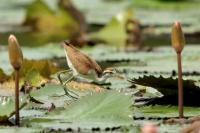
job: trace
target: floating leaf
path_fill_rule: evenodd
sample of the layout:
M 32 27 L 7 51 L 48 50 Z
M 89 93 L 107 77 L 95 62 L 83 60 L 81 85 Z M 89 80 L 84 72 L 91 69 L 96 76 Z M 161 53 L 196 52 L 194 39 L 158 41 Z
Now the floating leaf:
M 35 69 L 32 70 L 28 71 L 28 73 L 26 73 L 25 77 L 24 75 L 24 80 L 28 82 L 31 86 L 37 86 L 35 87 L 39 86 L 46 81 L 48 80 L 39 74 L 41 73 L 39 72 Z
M 15 85 L 15 81 L 13 80 L 7 80 L 9 81 L 4 81 L 4 82 L 0 84 L 0 96 L 13 96 L 15 92 L 15 88 L 14 90 Z M 22 83 L 20 81 L 20 87 Z
M 35 99 L 41 102 L 49 104 L 54 103 L 56 107 L 61 107 L 68 103 L 71 99 L 66 95 L 63 94 L 65 94 L 62 84 L 61 86 L 58 80 L 55 81 L 54 79 L 50 82 L 52 83 L 46 83 L 44 87 L 41 87 L 41 88 L 37 90 L 33 90 L 30 95 Z M 67 89 L 69 89 L 81 97 L 82 96 L 86 96 L 84 95 L 91 94 L 97 92 L 104 91 L 103 88 L 102 88 L 99 86 L 87 83 L 81 83 L 74 81 L 70 81 L 66 86 Z M 36 84 L 38 80 L 37 77 L 39 76 L 36 76 L 35 78 Z M 34 79 L 31 79 L 31 81 L 34 81 Z M 31 74 L 30 77 L 32 76 Z
M 15 104 L 14 97 L 5 97 L 1 96 L 0 99 L 0 122 L 8 122 L 8 118 L 12 116 L 15 112 Z M 20 100 L 20 108 L 23 108 L 26 104 L 26 97 L 21 97 Z
M 178 80 L 171 77 L 167 78 L 165 78 L 161 76 L 157 77 L 151 76 L 144 76 L 137 79 L 131 79 L 130 82 L 141 85 L 148 86 L 155 88 L 165 96 L 161 98 L 159 98 L 151 104 L 173 104 L 177 105 L 178 95 Z M 199 99 L 200 93 L 200 89 L 197 85 L 196 87 L 195 81 L 191 80 L 183 80 L 184 101 L 184 105 L 195 106 L 196 106 L 200 105 Z
M 94 84 L 81 82 L 72 81 L 68 83 L 67 86 L 68 86 L 72 89 L 81 91 L 85 91 L 98 92 L 104 91 L 104 89 L 100 86 Z
M 134 109 L 135 113 L 134 114 L 135 117 L 144 117 L 148 119 L 150 117 L 158 118 L 158 117 L 162 118 L 166 117 L 170 118 L 171 117 L 177 117 L 178 115 L 178 106 L 174 106 L 168 105 L 165 106 L 161 105 L 157 105 L 153 106 L 145 106 L 137 108 L 136 106 Z M 184 107 L 184 114 L 186 117 L 200 115 L 200 108 L 196 107 Z
M 87 96 L 80 99 L 76 102 L 66 107 L 68 109 L 59 113 L 57 112 L 53 112 L 48 115 L 52 115 L 53 118 L 57 118 L 62 119 L 64 114 L 64 118 L 70 120 L 77 120 L 92 119 L 96 120 L 100 119 L 104 119 L 108 121 L 113 121 L 118 122 L 116 121 L 123 122 L 129 122 L 131 113 L 130 110 L 131 103 L 131 99 L 129 96 L 125 96 L 125 95 L 118 92 L 112 91 L 104 91 L 106 92 L 96 93 L 91 96 Z
M 38 132 L 42 132 L 43 130 L 43 129 L 36 127 L 20 127 L 12 126 L 14 127 L 6 126 L 0 126 L 0 132 L 5 133 L 3 132 L 8 133 L 20 133 L 24 132 L 29 133 Z
M 178 94 L 177 90 L 178 86 L 178 82 L 177 78 L 169 77 L 170 78 L 165 78 L 162 76 L 157 77 L 153 76 L 146 76 L 146 75 L 137 79 L 134 79 L 130 80 L 130 82 L 141 85 L 148 86 L 156 88 L 162 93 L 165 95 L 167 95 Z M 183 80 L 184 93 L 185 91 L 187 94 L 188 90 L 191 94 L 190 90 L 191 91 L 195 91 L 197 92 L 200 91 L 200 89 L 199 87 L 195 85 L 195 81 L 191 80 Z M 194 92 L 192 92 L 194 93 L 196 92 Z
M 72 128 L 72 130 L 77 128 L 78 126 L 82 129 L 91 129 L 94 127 L 98 127 L 103 128 L 117 126 L 129 125 L 132 123 L 131 116 L 132 114 L 130 109 L 131 103 L 131 97 L 115 91 L 106 91 L 104 92 L 96 93 L 92 95 L 88 95 L 79 99 L 69 105 L 65 106 L 65 109 L 57 109 L 52 112 L 48 113 L 46 116 L 39 118 L 33 118 L 28 122 L 32 125 L 36 125 L 38 124 L 43 127 L 48 128 L 52 128 L 52 126 L 57 129 L 60 128 L 62 129 L 68 127 Z M 48 123 L 44 124 L 45 120 L 47 122 L 48 120 Z
M 91 34 L 91 37 L 94 39 L 102 40 L 110 44 L 116 45 L 119 46 L 123 46 L 125 43 L 126 37 L 125 28 L 125 24 L 128 19 L 132 19 L 133 16 L 132 11 L 133 10 L 130 9 L 126 10 L 122 12 L 121 12 L 112 18 L 110 22 L 103 28 L 98 32 L 96 33 Z M 113 32 L 113 31 L 115 31 L 114 35 Z
M 161 124 L 159 127 L 158 132 L 161 133 L 168 132 L 172 133 L 172 132 L 176 133 L 181 132 L 181 128 L 182 129 L 187 126 L 183 124 L 172 124 L 174 125 L 170 124 Z
M 96 60 L 101 63 L 101 62 L 110 63 L 108 62 L 112 63 L 110 64 L 118 62 L 119 63 L 121 62 L 123 65 L 123 62 L 128 62 L 132 61 L 136 64 L 140 63 L 140 59 L 139 61 L 138 58 L 144 58 L 140 55 L 145 55 L 145 53 L 143 52 L 127 52 L 123 50 L 125 49 L 118 49 L 115 47 L 106 46 L 102 45 L 103 46 L 97 46 L 93 48 L 89 53 L 88 51 L 89 55 L 90 55 Z M 143 63 L 142 61 L 141 63 Z
M 57 68 L 53 63 L 48 60 L 24 60 L 22 69 L 20 70 L 20 74 L 23 76 L 25 76 L 34 72 L 38 72 L 41 76 L 48 78 L 53 74 L 54 74 L 62 69 Z
M 46 84 L 45 87 L 41 87 L 39 90 L 35 90 L 30 93 L 31 97 L 32 97 L 37 100 L 44 103 L 51 104 L 51 103 L 55 104 L 56 107 L 61 107 L 65 105 L 70 98 L 66 96 L 63 94 L 65 94 L 64 90 L 62 86 L 63 85 L 56 85 L 50 84 Z M 60 96 L 60 97 L 54 97 L 56 96 Z M 62 95 L 63 95 L 65 96 L 61 96 Z
M 35 0 L 33 3 L 28 6 L 27 10 L 27 14 L 25 22 L 25 26 L 26 25 L 32 26 L 33 30 L 39 31 L 39 35 L 42 35 L 46 37 L 58 36 L 58 35 L 63 37 L 64 39 L 64 35 L 69 37 L 70 36 L 74 34 L 78 29 L 78 24 L 74 19 L 69 12 L 67 12 L 63 9 L 59 8 L 56 10 L 51 10 L 46 3 L 41 0 Z
M 28 60 L 26 59 L 23 62 L 21 70 L 20 68 L 21 81 L 19 81 L 23 84 L 24 81 L 28 81 L 32 86 L 38 86 L 43 82 L 47 80 L 51 75 L 56 73 L 57 72 L 61 70 L 62 69 L 57 68 L 53 63 L 48 60 Z M 12 80 L 12 75 L 8 78 Z
M 51 75 L 56 73 L 57 72 L 61 70 L 62 69 L 57 68 L 50 60 L 29 60 L 25 59 L 23 62 L 22 68 L 20 70 L 20 74 L 21 78 L 20 80 L 20 84 L 23 84 L 25 80 L 33 86 L 40 86 L 42 82 L 43 83 L 48 79 L 49 79 Z M 10 83 L 13 84 L 13 75 L 9 76 L 5 75 L 1 69 L 0 70 L 0 81 L 3 82 L 7 80 L 9 80 L 5 85 L 3 84 L 2 83 L 1 88 L 3 87 L 4 89 L 9 88 L 10 88 L 9 85 Z M 2 75 L 2 79 L 1 77 Z
M 156 105 L 154 106 L 147 106 L 139 107 L 134 107 L 134 113 L 133 117 L 135 121 L 135 123 L 139 124 L 139 125 L 143 125 L 143 123 L 152 123 L 159 124 L 158 131 L 161 132 L 179 132 L 182 128 L 186 126 L 186 124 L 179 124 L 181 123 L 173 124 L 164 124 L 163 121 L 164 120 L 176 117 L 177 119 L 178 115 L 178 106 L 164 105 L 166 106 L 160 105 Z M 198 116 L 200 113 L 199 114 L 200 108 L 198 107 L 184 107 L 184 113 L 185 117 L 187 117 Z M 142 121 L 142 124 L 141 123 Z
M 36 47 L 38 48 L 26 47 L 22 47 L 22 49 L 24 57 L 26 57 L 27 60 L 48 60 L 56 58 L 64 57 L 64 53 L 63 48 L 59 45 L 61 44 L 54 43 L 53 44 L 49 44 L 44 46 Z M 13 70 L 11 66 L 9 64 L 8 51 L 6 47 L 4 46 L 2 46 L 0 50 L 0 57 L 1 55 L 0 61 L 1 67 L 5 73 L 5 74 L 9 75 L 12 71 Z
M 117 14 L 118 12 L 123 10 L 127 7 L 133 2 L 129 0 L 110 0 L 106 1 L 102 0 L 95 0 L 91 1 L 85 0 L 73 0 L 74 5 L 84 13 L 88 23 L 90 24 L 105 25 L 112 17 L 113 16 Z
M 135 0 L 133 3 L 134 6 L 146 8 L 151 9 L 157 9 L 157 10 L 159 9 L 166 10 L 167 8 L 168 12 L 171 8 L 171 10 L 175 10 L 175 12 L 178 8 L 179 10 L 181 9 L 183 10 L 188 9 L 186 10 L 196 8 L 200 6 L 200 5 L 199 1 L 191 2 L 190 2 L 186 0 L 170 0 L 172 1 L 166 0 L 155 0 L 147 1 Z

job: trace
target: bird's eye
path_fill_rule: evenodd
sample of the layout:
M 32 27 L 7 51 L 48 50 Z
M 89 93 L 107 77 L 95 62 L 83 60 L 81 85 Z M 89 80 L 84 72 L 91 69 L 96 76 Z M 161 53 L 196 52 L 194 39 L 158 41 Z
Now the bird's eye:
M 111 74 L 115 73 L 113 72 L 115 71 L 110 71 Z
M 112 71 L 110 71 L 106 73 L 110 74 L 113 74 L 115 72 Z

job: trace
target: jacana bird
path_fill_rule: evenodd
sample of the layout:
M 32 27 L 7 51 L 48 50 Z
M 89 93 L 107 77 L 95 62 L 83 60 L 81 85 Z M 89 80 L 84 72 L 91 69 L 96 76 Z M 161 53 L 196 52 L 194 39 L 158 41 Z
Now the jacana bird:
M 78 98 L 73 96 L 68 92 L 72 92 L 70 90 L 65 87 L 68 82 L 72 80 L 75 76 L 79 76 L 88 79 L 90 79 L 96 82 L 101 83 L 103 82 L 110 77 L 112 77 L 116 74 L 116 70 L 112 68 L 108 68 L 104 70 L 99 66 L 95 60 L 91 58 L 87 55 L 83 53 L 77 49 L 70 43 L 66 41 L 65 40 L 63 45 L 66 57 L 67 63 L 70 69 L 69 70 L 65 70 L 58 73 L 57 76 L 60 82 L 63 86 L 66 94 L 67 95 L 70 97 L 75 98 L 77 99 Z M 63 74 L 66 73 L 70 74 L 69 78 L 64 82 L 63 82 L 61 78 L 61 74 Z M 77 96 L 75 93 L 74 94 Z

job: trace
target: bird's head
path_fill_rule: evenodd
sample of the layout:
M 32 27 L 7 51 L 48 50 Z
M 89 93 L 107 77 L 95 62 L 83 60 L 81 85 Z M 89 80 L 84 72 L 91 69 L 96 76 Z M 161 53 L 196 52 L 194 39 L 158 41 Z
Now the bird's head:
M 115 68 L 114 68 L 107 68 L 103 71 L 102 76 L 109 75 L 113 75 L 118 72 L 117 71 Z
M 106 68 L 101 74 L 98 80 L 98 81 L 103 82 L 105 82 L 108 78 L 113 77 L 116 72 L 116 69 L 112 68 Z
M 117 70 L 118 69 L 112 68 L 107 68 L 103 71 L 102 76 L 103 77 L 106 79 L 112 77 L 120 77 L 121 78 L 122 77 Z

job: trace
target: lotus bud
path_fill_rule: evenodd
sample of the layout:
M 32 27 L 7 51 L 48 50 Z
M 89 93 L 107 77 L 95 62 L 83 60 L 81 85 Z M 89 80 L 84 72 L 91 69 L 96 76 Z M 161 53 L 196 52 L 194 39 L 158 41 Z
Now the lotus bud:
M 180 22 L 176 21 L 175 21 L 172 27 L 171 39 L 172 43 L 172 47 L 174 48 L 177 53 L 181 53 L 184 47 L 185 43 L 185 38 L 183 33 L 182 30 Z
M 23 60 L 23 55 L 19 44 L 15 36 L 11 34 L 8 39 L 8 43 L 9 59 L 11 64 L 15 70 L 19 70 L 21 67 Z

